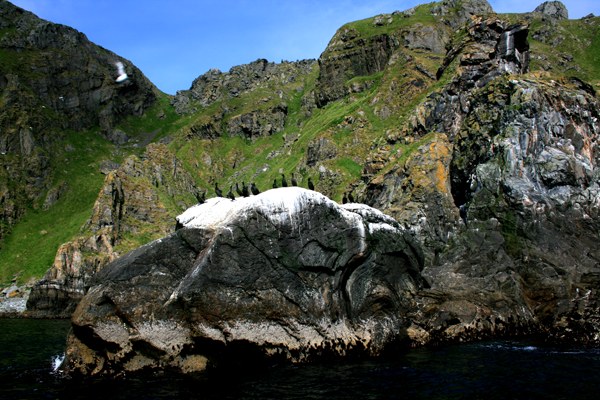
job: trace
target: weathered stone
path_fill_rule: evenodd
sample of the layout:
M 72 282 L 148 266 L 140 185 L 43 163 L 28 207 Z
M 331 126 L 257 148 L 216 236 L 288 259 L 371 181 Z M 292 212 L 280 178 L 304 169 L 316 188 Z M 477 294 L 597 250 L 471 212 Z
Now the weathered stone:
M 537 6 L 534 12 L 543 14 L 560 20 L 564 19 L 568 19 L 568 11 L 562 2 L 558 1 L 547 1 Z
M 437 16 L 441 16 L 443 21 L 454 29 L 457 29 L 470 20 L 471 17 L 476 16 L 484 16 L 493 13 L 493 9 L 486 0 L 444 0 L 434 4 L 431 10 L 431 13 Z
M 58 185 L 49 190 L 42 206 L 42 210 L 47 210 L 53 206 L 68 189 L 68 184 L 63 181 Z
M 287 106 L 282 104 L 266 110 L 259 110 L 244 114 L 231 117 L 227 124 L 227 130 L 230 135 L 240 136 L 250 138 L 254 138 L 262 136 L 269 136 L 274 134 L 283 130 L 287 113 Z
M 119 129 L 113 129 L 106 133 L 106 138 L 115 144 L 120 145 L 127 143 L 129 139 L 128 135 L 123 131 Z
M 329 140 L 325 138 L 321 138 L 310 143 L 307 148 L 306 159 L 306 166 L 314 166 L 320 161 L 327 160 L 333 158 L 337 155 L 337 148 L 334 143 Z
M 111 375 L 142 369 L 176 368 L 184 373 L 226 363 L 228 354 L 235 354 L 238 362 L 255 362 L 259 359 L 302 361 L 323 357 L 356 354 L 378 354 L 405 337 L 406 315 L 413 308 L 415 292 L 421 287 L 419 250 L 394 220 L 371 208 L 356 204 L 342 207 L 316 192 L 294 187 L 269 190 L 259 195 L 235 200 L 216 198 L 190 209 L 177 218 L 184 227 L 168 237 L 146 245 L 116 261 L 96 276 L 96 281 L 73 315 L 65 368 L 71 373 Z
M 330 102 L 338 99 L 349 93 L 345 86 L 348 80 L 354 77 L 370 75 L 383 70 L 387 64 L 396 48 L 400 45 L 397 39 L 387 34 L 376 35 L 365 39 L 358 36 L 356 32 L 346 29 L 337 32 L 319 59 L 319 76 L 315 93 L 317 107 L 321 107 Z
M 450 48 L 446 60 L 461 60 L 453 80 L 441 91 L 432 95 L 416 109 L 407 129 L 417 136 L 433 131 L 443 133 L 450 144 L 447 158 L 439 158 L 439 182 L 449 182 L 449 189 L 433 189 L 436 183 L 415 184 L 434 170 L 426 159 L 396 167 L 386 174 L 370 177 L 364 198 L 409 227 L 423 245 L 426 260 L 423 275 L 431 286 L 418 294 L 418 310 L 408 335 L 418 343 L 479 339 L 489 336 L 543 332 L 548 337 L 597 345 L 600 340 L 597 329 L 599 294 L 591 283 L 600 271 L 597 258 L 600 201 L 598 139 L 599 103 L 592 90 L 574 81 L 551 82 L 531 77 L 523 79 L 517 75 L 526 71 L 527 26 L 507 26 L 493 19 L 475 19 L 462 43 Z M 415 199 L 416 212 L 406 215 L 407 199 Z M 434 192 L 420 197 L 424 187 Z M 439 146 L 444 142 L 438 138 L 433 142 Z M 432 158 L 437 153 L 429 151 L 427 155 Z
M 448 33 L 444 30 L 440 30 L 439 28 L 431 26 L 425 26 L 421 24 L 415 24 L 402 34 L 404 42 L 404 46 L 411 49 L 421 49 L 430 51 L 434 53 L 444 53 L 446 44 L 449 40 Z
M 187 135 L 189 138 L 196 137 L 203 139 L 215 139 L 219 137 L 223 134 L 220 121 L 224 115 L 220 115 L 209 119 L 199 121 L 188 128 L 189 132 Z

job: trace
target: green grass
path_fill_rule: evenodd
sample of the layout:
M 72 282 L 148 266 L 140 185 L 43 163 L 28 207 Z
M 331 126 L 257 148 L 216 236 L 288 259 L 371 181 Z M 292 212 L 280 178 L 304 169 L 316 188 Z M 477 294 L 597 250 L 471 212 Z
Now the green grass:
M 354 177 L 360 177 L 362 170 L 362 165 L 358 163 L 354 160 L 349 158 L 337 158 L 335 163 L 341 171 L 347 172 L 349 174 Z
M 19 274 L 19 281 L 24 282 L 33 277 L 40 278 L 52 264 L 58 247 L 78 234 L 82 226 L 91 215 L 91 210 L 103 181 L 103 177 L 98 170 L 98 162 L 110 155 L 111 145 L 93 131 L 67 132 L 65 140 L 62 144 L 72 146 L 72 151 L 57 150 L 57 155 L 53 164 L 54 170 L 53 183 L 67 182 L 68 188 L 55 204 L 46 211 L 41 208 L 42 198 L 36 208 L 30 208 L 5 239 L 0 252 L 0 282 L 6 284 L 15 274 Z
M 388 34 L 398 30 L 415 24 L 432 25 L 436 23 L 436 19 L 431 13 L 431 4 L 424 4 L 416 7 L 413 15 L 407 18 L 402 15 L 393 15 L 389 14 L 392 18 L 392 22 L 388 24 L 385 16 L 382 25 L 376 25 L 374 22 L 377 17 L 373 17 L 357 21 L 345 25 L 340 29 L 354 29 L 363 37 L 370 37 L 383 34 Z
M 585 20 L 562 20 L 550 32 L 549 43 L 534 40 L 531 34 L 541 29 L 546 29 L 543 21 L 539 20 L 532 21 L 530 29 L 530 42 L 532 55 L 543 55 L 546 60 L 538 61 L 536 57 L 532 57 L 531 67 L 532 71 L 541 70 L 546 61 L 552 66 L 550 72 L 554 77 L 567 76 L 574 76 L 591 83 L 598 89 L 600 88 L 600 16 Z M 573 56 L 573 61 L 565 60 L 562 56 Z M 555 39 L 558 43 L 554 44 Z
M 304 187 L 309 174 L 316 180 L 316 173 L 302 167 L 302 161 L 310 142 L 321 135 L 334 130 L 349 115 L 356 111 L 361 104 L 342 101 L 334 102 L 321 109 L 314 109 L 309 119 L 303 114 L 302 99 L 304 95 L 314 89 L 318 70 L 314 69 L 304 79 L 286 90 L 284 97 L 287 101 L 288 113 L 283 131 L 269 136 L 256 138 L 252 140 L 226 134 L 216 140 L 190 139 L 180 135 L 171 145 L 188 170 L 192 172 L 198 185 L 207 189 L 209 196 L 214 195 L 213 187 L 216 180 L 224 191 L 235 182 L 255 182 L 260 189 L 264 190 L 270 188 L 274 179 L 280 180 L 280 172 L 285 173 L 289 180 L 293 171 Z M 243 94 L 227 105 L 228 109 L 235 109 L 239 112 L 240 104 L 244 104 L 244 111 L 252 111 L 251 105 L 266 94 L 261 92 Z M 199 112 L 188 120 L 193 124 L 200 120 L 210 120 L 209 114 L 215 111 L 212 106 Z M 297 137 L 295 141 L 286 143 L 284 137 Z M 222 108 L 220 103 L 217 109 Z M 181 131 L 186 131 L 184 126 Z

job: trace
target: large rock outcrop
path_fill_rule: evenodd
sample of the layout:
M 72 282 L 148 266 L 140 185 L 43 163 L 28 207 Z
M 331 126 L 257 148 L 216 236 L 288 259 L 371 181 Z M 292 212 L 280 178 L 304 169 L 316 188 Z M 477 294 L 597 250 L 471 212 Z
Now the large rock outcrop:
M 405 161 L 384 175 L 371 179 L 366 192 L 367 202 L 383 210 L 411 229 L 423 245 L 426 260 L 423 275 L 430 284 L 430 289 L 422 291 L 412 337 L 422 343 L 450 340 L 467 340 L 497 334 L 543 332 L 548 337 L 598 344 L 600 305 L 597 289 L 600 199 L 599 146 L 599 102 L 590 86 L 573 77 L 555 81 L 536 74 L 523 75 L 528 69 L 527 25 L 506 25 L 493 18 L 475 18 L 462 38 L 450 47 L 444 66 L 456 65 L 455 75 L 448 85 L 418 106 L 404 133 L 411 137 L 420 137 L 419 146 Z M 443 66 L 439 75 L 449 72 Z
M 407 315 L 415 305 L 415 295 L 422 286 L 420 251 L 394 220 L 367 206 L 355 204 L 340 206 L 319 193 L 299 188 L 279 188 L 248 198 L 235 199 L 215 198 L 189 209 L 177 218 L 183 227 L 171 235 L 142 247 L 114 262 L 96 276 L 96 283 L 82 300 L 72 318 L 73 329 L 69 338 L 65 368 L 72 373 L 112 375 L 141 369 L 172 368 L 185 372 L 201 371 L 209 367 L 249 357 L 253 362 L 266 359 L 304 361 L 317 357 L 357 354 L 377 354 L 406 337 Z

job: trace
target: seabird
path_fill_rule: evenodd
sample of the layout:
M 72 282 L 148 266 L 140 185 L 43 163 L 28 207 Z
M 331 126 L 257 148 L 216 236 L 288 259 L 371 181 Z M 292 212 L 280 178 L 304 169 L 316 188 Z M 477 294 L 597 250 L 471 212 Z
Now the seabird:
M 242 196 L 243 195 L 242 192 L 239 187 L 238 183 L 236 181 L 235 187 L 236 193 L 237 191 L 238 196 Z
M 216 181 L 215 184 L 215 192 L 218 198 L 219 197 L 223 197 L 221 189 L 218 187 L 218 183 Z
M 276 189 L 274 188 L 278 188 L 277 180 L 275 179 L 274 179 L 272 187 L 272 188 Z
M 351 190 L 348 194 L 348 200 L 350 203 L 354 203 L 355 201 L 355 200 L 352 194 L 352 192 Z
M 118 83 L 122 83 L 128 79 L 128 76 L 125 70 L 124 64 L 120 61 L 115 62 L 115 64 L 117 68 L 117 72 L 118 76 L 115 81 Z
M 288 186 L 287 181 L 284 174 L 282 172 L 281 176 L 282 174 L 282 187 L 286 187 Z
M 315 187 L 311 179 L 311 177 L 308 177 L 308 188 L 311 190 L 315 190 Z
M 229 191 L 228 192 L 226 196 L 233 201 L 234 199 L 235 201 L 235 197 L 232 190 L 233 185 L 230 185 Z
M 249 197 L 250 194 L 247 186 L 243 180 L 242 185 L 242 195 L 245 197 Z
M 348 202 L 348 198 L 347 197 L 346 192 L 344 192 L 342 200 L 342 204 L 346 204 Z
M 206 190 L 202 192 L 196 193 L 195 196 L 199 204 L 203 204 L 205 201 Z
M 292 175 L 291 182 L 292 186 L 298 186 L 298 184 L 296 178 L 294 177 L 294 173 L 292 173 Z
M 253 195 L 258 195 L 260 192 L 258 188 L 256 186 L 254 182 L 251 183 L 251 187 L 250 189 Z

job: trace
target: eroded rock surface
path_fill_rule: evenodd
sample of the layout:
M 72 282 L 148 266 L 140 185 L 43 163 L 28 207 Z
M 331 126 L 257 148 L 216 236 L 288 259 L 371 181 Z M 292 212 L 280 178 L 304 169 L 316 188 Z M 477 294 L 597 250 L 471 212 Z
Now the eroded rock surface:
M 473 18 L 461 40 L 450 45 L 444 66 L 458 61 L 453 79 L 443 90 L 432 94 L 416 108 L 412 119 L 405 128 L 410 136 L 420 136 L 420 144 L 404 163 L 369 181 L 365 200 L 405 224 L 423 245 L 426 260 L 423 275 L 431 286 L 420 293 L 419 312 L 410 331 L 412 339 L 423 344 L 442 341 L 470 340 L 499 335 L 543 333 L 545 337 L 597 345 L 600 341 L 598 320 L 600 307 L 597 285 L 600 268 L 598 251 L 600 195 L 598 159 L 600 106 L 594 92 L 576 79 L 551 80 L 535 74 L 526 74 L 528 57 L 527 25 L 509 25 L 493 18 Z
M 414 295 L 423 283 L 420 276 L 421 260 L 419 250 L 393 219 L 367 206 L 355 204 L 340 206 L 319 193 L 299 188 L 281 188 L 237 200 L 214 198 L 185 212 L 177 218 L 184 227 L 173 234 L 136 250 L 113 263 L 96 276 L 97 282 L 83 299 L 73 315 L 73 332 L 70 336 L 66 367 L 69 371 L 90 374 L 112 374 L 140 369 L 173 367 L 182 371 L 196 371 L 225 362 L 228 353 L 242 359 L 247 356 L 302 361 L 327 355 L 378 354 L 387 346 L 405 337 L 406 315 L 414 306 Z

